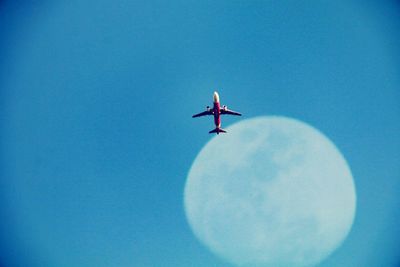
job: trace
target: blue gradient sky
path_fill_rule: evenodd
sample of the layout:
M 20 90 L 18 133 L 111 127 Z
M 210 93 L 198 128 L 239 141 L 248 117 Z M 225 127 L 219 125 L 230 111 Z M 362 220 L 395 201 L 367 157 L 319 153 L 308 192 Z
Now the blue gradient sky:
M 335 143 L 347 159 L 355 179 L 358 201 L 355 223 L 348 239 L 321 267 L 400 266 L 400 228 L 400 180 L 400 5 L 393 1 L 203 1 L 142 1 L 73 0 L 69 1 L 0 1 L 0 129 L 1 143 L 0 172 L 0 259 L 3 266 L 57 267 L 62 266 L 154 266 L 177 267 L 231 266 L 214 256 L 195 239 L 185 219 L 182 200 L 185 179 L 192 162 L 201 148 L 211 137 L 207 132 L 213 128 L 212 120 L 192 120 L 190 116 L 211 104 L 213 90 L 219 90 L 221 101 L 249 118 L 261 115 L 284 115 L 302 120 L 319 129 Z M 223 125 L 227 126 L 238 119 L 224 117 Z

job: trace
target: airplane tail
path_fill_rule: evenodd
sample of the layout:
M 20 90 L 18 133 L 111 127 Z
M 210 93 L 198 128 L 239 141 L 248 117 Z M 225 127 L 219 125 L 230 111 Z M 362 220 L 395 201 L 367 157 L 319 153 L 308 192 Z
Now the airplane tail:
M 213 130 L 208 132 L 211 133 L 218 133 L 216 134 L 222 133 L 226 133 L 226 131 L 221 128 L 218 127 Z

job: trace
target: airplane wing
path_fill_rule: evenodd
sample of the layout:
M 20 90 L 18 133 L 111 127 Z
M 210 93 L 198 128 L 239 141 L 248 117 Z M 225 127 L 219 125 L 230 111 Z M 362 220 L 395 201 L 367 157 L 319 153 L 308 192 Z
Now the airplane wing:
M 192 118 L 204 116 L 209 115 L 213 115 L 212 110 L 206 110 L 206 111 L 193 115 Z
M 220 111 L 221 114 L 233 115 L 240 116 L 243 114 L 227 109 L 228 108 L 221 108 Z

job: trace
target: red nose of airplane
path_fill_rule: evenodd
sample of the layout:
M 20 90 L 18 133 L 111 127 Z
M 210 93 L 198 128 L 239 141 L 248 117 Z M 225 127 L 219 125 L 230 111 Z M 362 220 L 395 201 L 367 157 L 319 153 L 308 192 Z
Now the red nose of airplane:
M 214 102 L 217 103 L 219 102 L 219 96 L 217 92 L 215 91 L 213 95 Z

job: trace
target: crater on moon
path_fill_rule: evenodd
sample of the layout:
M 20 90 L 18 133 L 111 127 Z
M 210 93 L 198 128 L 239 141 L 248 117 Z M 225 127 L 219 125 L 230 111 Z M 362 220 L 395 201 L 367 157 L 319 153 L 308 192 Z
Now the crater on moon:
M 227 129 L 227 134 L 213 137 L 202 149 L 193 163 L 186 182 L 184 194 L 184 203 L 187 219 L 196 237 L 213 252 L 228 261 L 241 266 L 277 267 L 282 266 L 313 266 L 329 256 L 343 241 L 349 233 L 354 219 L 356 204 L 355 188 L 351 172 L 345 159 L 333 143 L 319 131 L 304 122 L 284 117 L 259 117 L 238 122 Z

